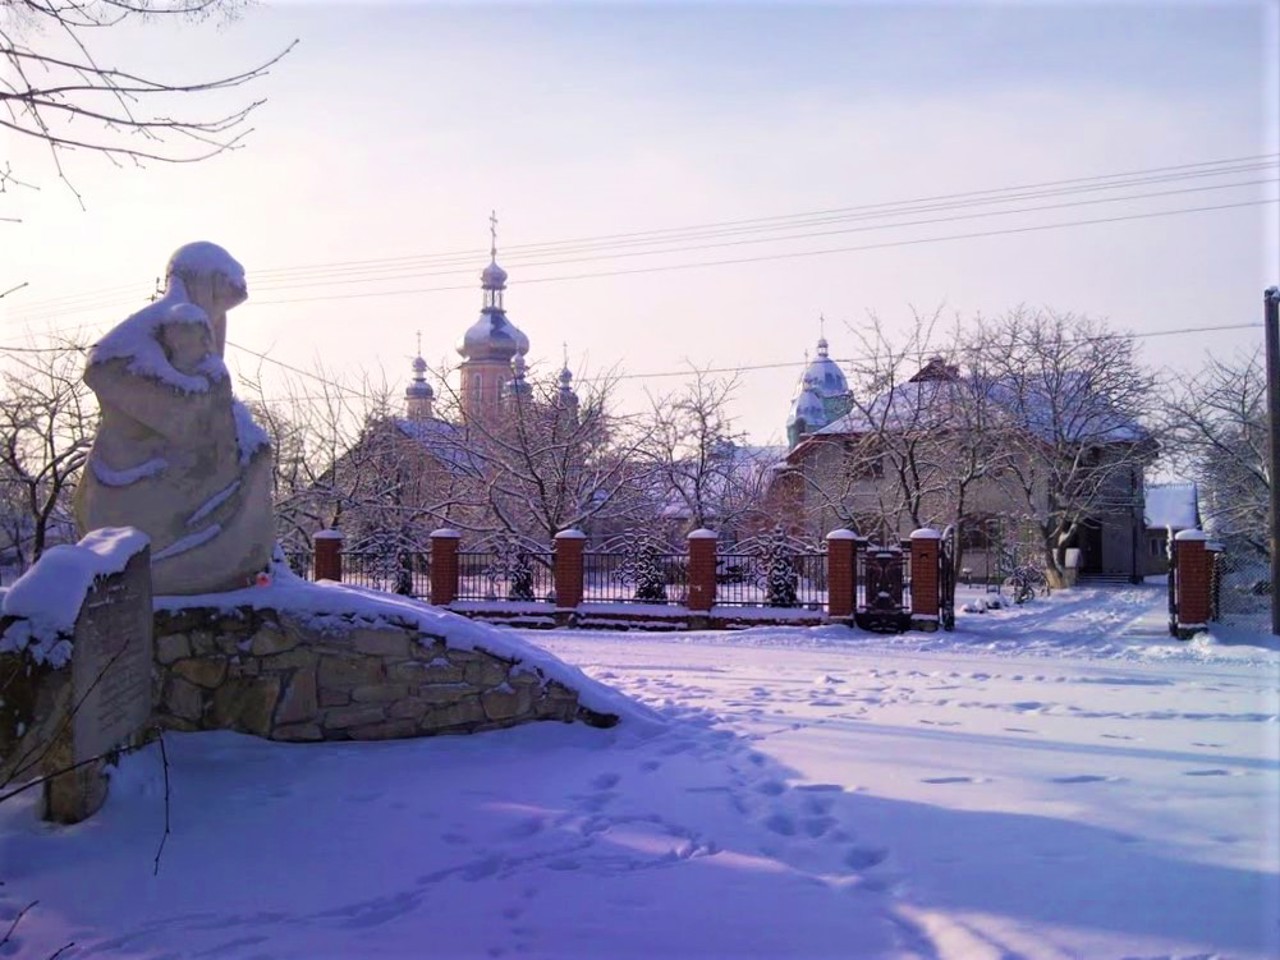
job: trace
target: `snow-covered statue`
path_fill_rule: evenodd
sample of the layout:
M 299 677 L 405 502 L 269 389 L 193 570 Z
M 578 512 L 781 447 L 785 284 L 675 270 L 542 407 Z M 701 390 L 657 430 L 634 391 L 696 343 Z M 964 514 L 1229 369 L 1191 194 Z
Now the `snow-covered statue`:
M 133 526 L 150 535 L 154 593 L 188 595 L 241 588 L 269 565 L 274 539 L 271 494 L 272 453 L 266 436 L 243 405 L 233 397 L 230 378 L 222 360 L 226 337 L 226 312 L 248 298 L 243 268 L 225 250 L 211 243 L 197 242 L 180 247 L 169 260 L 165 296 L 124 320 L 101 340 L 90 353 L 83 380 L 96 393 L 101 409 L 99 428 L 77 494 L 76 512 L 81 534 L 100 527 Z

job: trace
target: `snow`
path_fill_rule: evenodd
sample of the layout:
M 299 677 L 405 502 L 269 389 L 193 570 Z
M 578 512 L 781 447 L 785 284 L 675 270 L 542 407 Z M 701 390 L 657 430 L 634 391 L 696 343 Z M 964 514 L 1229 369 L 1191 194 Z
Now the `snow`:
M 1174 538 L 1177 541 L 1207 541 L 1207 535 L 1201 530 L 1183 530 L 1177 533 Z
M 1194 484 L 1168 484 L 1148 487 L 1145 492 L 1145 523 L 1148 528 L 1179 530 L 1198 527 L 1196 488 Z
M 128 486 L 136 482 L 162 473 L 169 464 L 164 458 L 154 457 L 132 468 L 117 470 L 109 467 L 94 459 L 88 461 L 96 479 L 105 486 L 114 487 Z
M 222 528 L 220 524 L 215 523 L 177 540 L 157 552 L 152 556 L 154 561 L 162 560 L 188 552 L 210 541 L 220 533 Z
M 430 636 L 447 638 L 448 647 L 463 650 L 481 650 L 521 664 L 529 671 L 540 670 L 546 678 L 558 680 L 579 693 L 579 703 L 596 712 L 616 714 L 634 724 L 654 723 L 656 715 L 522 638 L 517 633 L 479 622 L 410 598 L 328 581 L 312 582 L 299 578 L 279 563 L 273 568 L 269 583 L 232 591 L 204 595 L 156 597 L 154 603 L 157 610 L 178 610 L 188 607 L 213 608 L 233 615 L 239 608 L 284 610 L 307 621 L 317 630 L 338 629 L 358 621 L 367 625 L 394 624 L 417 629 Z
M 11 586 L 0 600 L 0 613 L 17 619 L 0 638 L 0 652 L 28 651 L 37 663 L 47 663 L 56 668 L 66 666 L 72 651 L 70 640 L 84 599 L 96 578 L 122 572 L 130 559 L 149 544 L 148 536 L 134 528 L 110 527 L 92 531 L 76 544 L 57 545 L 46 551 L 40 560 Z
M 580 530 L 576 529 L 565 529 L 557 533 L 554 539 L 559 540 L 564 539 L 566 540 L 571 539 L 586 540 L 586 534 Z
M 183 245 L 171 256 L 167 271 L 171 274 L 210 276 L 220 274 L 239 287 L 245 287 L 245 269 L 222 246 L 206 241 L 197 241 Z
M 214 511 L 237 491 L 242 484 L 238 478 L 222 490 L 212 496 L 186 520 L 188 526 L 194 525 Z
M 258 450 L 269 445 L 270 439 L 265 430 L 257 424 L 248 408 L 241 401 L 232 399 L 232 411 L 235 423 L 240 465 L 247 465 Z
M 202 362 L 200 375 L 182 373 L 171 364 L 159 339 L 160 328 L 168 324 L 202 324 L 212 332 L 208 316 L 201 308 L 187 301 L 185 288 L 180 280 L 173 279 L 165 296 L 127 318 L 100 339 L 89 354 L 89 365 L 102 364 L 114 359 L 127 359 L 126 369 L 131 373 L 157 380 L 183 393 L 206 393 L 214 381 L 225 379 L 227 371 L 220 358 L 214 356 Z
M 601 729 L 545 723 L 490 734 L 381 743 L 284 745 L 229 733 L 167 734 L 173 827 L 156 877 L 151 869 L 164 823 L 164 776 L 155 744 L 122 760 L 104 810 L 83 826 L 56 829 L 39 822 L 29 793 L 0 805 L 0 925 L 37 899 L 14 933 L 16 957 L 44 958 L 74 940 L 64 957 L 608 957 L 982 958 L 1273 957 L 1280 953 L 1280 839 L 1274 814 L 1280 794 L 1280 641 L 1223 630 L 1186 644 L 1163 635 L 1162 585 L 1077 589 L 1000 611 L 960 618 L 957 632 L 880 637 L 837 626 L 671 634 L 504 631 L 515 642 L 536 642 L 656 711 L 666 722 Z
M 941 535 L 937 530 L 930 528 L 920 528 L 910 533 L 910 539 L 915 540 L 941 540 Z

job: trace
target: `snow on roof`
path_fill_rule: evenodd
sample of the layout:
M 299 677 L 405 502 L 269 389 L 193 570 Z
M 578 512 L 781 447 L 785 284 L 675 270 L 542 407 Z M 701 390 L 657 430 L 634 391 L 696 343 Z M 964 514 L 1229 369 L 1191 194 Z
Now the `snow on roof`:
M 1147 488 L 1145 494 L 1145 523 L 1148 528 L 1181 530 L 1198 528 L 1197 490 L 1194 483 L 1151 486 Z
M 220 274 L 240 285 L 244 285 L 245 276 L 244 269 L 225 249 L 216 244 L 206 241 L 196 241 L 181 246 L 171 255 L 166 272 L 171 275 L 201 275 L 205 276 Z
M 480 469 L 480 458 L 466 443 L 466 432 L 461 426 L 439 419 L 416 419 L 392 418 L 392 423 L 404 436 L 419 443 L 434 457 L 447 467 L 459 473 L 479 474 Z
M 1085 376 L 1067 377 L 1053 387 L 1047 384 L 996 382 L 978 391 L 986 390 L 986 398 L 1019 425 L 1043 439 L 1101 443 L 1142 441 L 1150 433 L 1132 418 L 1114 409 L 1106 398 L 1091 390 Z M 967 377 L 915 379 L 894 386 L 864 407 L 855 409 L 814 433 L 822 435 L 859 434 L 881 429 L 941 429 L 949 425 L 950 412 L 957 400 L 965 403 L 963 391 L 975 390 L 974 381 Z
M 53 546 L 3 595 L 0 610 L 4 615 L 19 618 L 0 637 L 0 652 L 18 652 L 27 648 L 37 663 L 48 663 L 56 669 L 66 665 L 72 652 L 71 638 L 85 597 L 97 578 L 123 571 L 129 560 L 150 543 L 147 535 L 129 526 L 93 530 L 77 543 Z
M 578 693 L 580 705 L 600 713 L 610 713 L 640 724 L 662 723 L 657 714 L 529 642 L 511 630 L 478 621 L 405 597 L 333 582 L 314 583 L 298 578 L 282 564 L 275 564 L 270 585 L 214 594 L 154 598 L 156 610 L 179 610 L 189 607 L 214 608 L 230 613 L 240 608 L 284 610 L 308 620 L 318 630 L 342 628 L 357 620 L 370 624 L 380 623 L 417 629 L 431 638 L 442 637 L 451 649 L 483 651 L 517 663 L 526 670 L 559 682 Z

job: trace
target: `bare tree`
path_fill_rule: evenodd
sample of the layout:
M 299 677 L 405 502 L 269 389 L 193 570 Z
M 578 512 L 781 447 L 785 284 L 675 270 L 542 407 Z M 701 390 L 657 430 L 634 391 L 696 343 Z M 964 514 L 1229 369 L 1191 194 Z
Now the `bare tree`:
M 71 497 L 90 448 L 97 412 L 92 393 L 81 380 L 86 345 L 66 342 L 59 347 L 11 355 L 10 364 L 0 379 L 3 400 L 0 404 L 0 507 L 5 509 L 3 532 L 20 570 L 37 561 L 60 528 L 70 537 L 74 530 Z
M 562 529 L 621 523 L 638 515 L 637 457 L 644 431 L 634 420 L 614 413 L 611 404 L 615 379 L 608 373 L 586 378 L 587 386 L 575 394 L 560 379 L 531 377 L 503 397 L 500 415 L 461 417 L 463 429 L 455 441 L 478 472 L 484 502 L 458 512 L 463 529 L 527 536 L 546 542 Z
M 414 423 L 399 415 L 388 383 L 366 375 L 347 382 L 321 367 L 267 387 L 259 371 L 242 379 L 256 417 L 270 435 L 276 452 L 273 499 L 279 540 L 287 553 L 305 554 L 317 529 L 338 528 L 348 536 L 348 549 L 398 558 L 401 554 L 426 552 L 429 531 L 447 521 L 469 495 L 473 500 L 476 472 L 458 460 L 457 428 L 442 420 Z
M 1201 508 L 1205 524 L 1216 536 L 1247 546 L 1265 556 L 1270 556 L 1268 529 L 1269 499 L 1272 480 L 1269 468 L 1265 368 L 1259 351 L 1224 361 L 1210 357 L 1196 377 L 1171 384 L 1162 415 L 1169 458 L 1198 482 Z
M 809 494 L 816 502 L 824 523 L 837 522 L 879 539 L 935 522 L 943 510 L 943 495 L 954 463 L 946 439 L 952 431 L 951 399 L 956 373 L 942 358 L 956 349 L 951 343 L 938 343 L 934 330 L 936 318 L 917 318 L 910 333 L 899 342 L 875 316 L 865 328 L 852 329 L 859 359 L 851 365 L 849 414 L 808 440 L 817 468 L 805 473 Z
M 994 322 L 980 325 L 970 344 L 987 360 L 994 395 L 1005 423 L 1000 440 L 1011 448 L 1001 480 L 1019 504 L 1020 519 L 1031 527 L 1052 586 L 1065 583 L 1065 549 L 1079 542 L 1085 524 L 1113 517 L 1119 530 L 1132 531 L 1138 522 L 1143 469 L 1156 453 L 1154 437 L 1140 422 L 1151 411 L 1156 379 L 1137 362 L 1133 338 L 1110 331 L 1103 322 L 1080 316 L 1018 310 Z
M 75 192 L 64 167 L 64 157 L 75 152 L 97 153 L 114 163 L 155 161 L 182 163 L 199 161 L 238 147 L 249 132 L 246 120 L 264 101 L 260 99 L 208 116 L 182 116 L 173 111 L 176 100 L 238 88 L 264 76 L 294 45 L 264 63 L 222 77 L 183 82 L 136 74 L 105 63 L 94 50 L 95 33 L 129 21 L 198 20 L 215 16 L 234 17 L 246 0 L 4 0 L 0 25 L 0 57 L 7 66 L 0 79 L 0 127 L 46 144 L 58 176 Z M 7 185 L 20 183 L 7 163 L 0 172 L 0 193 Z
M 735 430 L 729 408 L 739 387 L 738 377 L 716 378 L 694 369 L 692 378 L 683 388 L 667 395 L 652 397 L 643 453 L 653 501 L 651 509 L 657 518 L 665 517 L 681 527 L 672 533 L 685 533 L 698 528 L 716 528 L 724 535 L 761 526 L 771 461 L 745 445 L 745 434 Z

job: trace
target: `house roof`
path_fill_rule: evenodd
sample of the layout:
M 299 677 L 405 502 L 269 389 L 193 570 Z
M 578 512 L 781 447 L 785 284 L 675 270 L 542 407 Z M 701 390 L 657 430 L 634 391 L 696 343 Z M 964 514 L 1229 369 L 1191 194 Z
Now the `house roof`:
M 1145 494 L 1145 523 L 1148 528 L 1181 530 L 1198 528 L 1197 488 L 1193 482 L 1152 486 L 1147 488 Z
M 815 436 L 859 434 L 885 429 L 937 430 L 949 426 L 949 412 L 958 404 L 969 402 L 965 392 L 979 390 L 974 399 L 984 396 L 1014 421 L 1046 441 L 1062 440 L 1100 443 L 1139 442 L 1149 438 L 1149 432 L 1131 417 L 1115 409 L 1106 398 L 1091 390 L 1086 376 L 1064 377 L 1060 383 L 1042 385 L 996 381 L 977 388 L 970 377 L 954 375 L 953 368 L 945 368 L 947 376 L 924 376 L 933 368 L 931 364 L 910 380 L 896 385 L 870 402 L 814 432 Z

